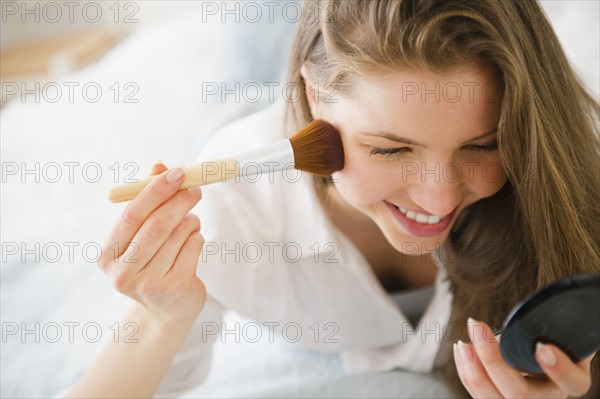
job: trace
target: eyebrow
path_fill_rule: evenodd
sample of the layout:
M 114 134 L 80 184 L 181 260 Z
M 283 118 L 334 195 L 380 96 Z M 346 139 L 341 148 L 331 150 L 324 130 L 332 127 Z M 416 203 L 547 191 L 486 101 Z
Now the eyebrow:
M 412 140 L 405 138 L 399 136 L 389 132 L 383 131 L 378 131 L 374 132 L 358 132 L 362 135 L 373 136 L 384 138 L 395 142 L 413 145 L 420 146 L 427 148 L 425 145 L 417 143 Z M 477 140 L 497 133 L 497 128 L 489 131 L 482 133 L 470 139 L 463 143 L 464 144 L 472 142 Z

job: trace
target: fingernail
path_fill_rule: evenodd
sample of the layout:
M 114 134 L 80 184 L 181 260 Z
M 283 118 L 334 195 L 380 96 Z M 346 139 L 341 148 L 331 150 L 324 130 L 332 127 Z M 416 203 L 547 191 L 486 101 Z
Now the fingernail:
M 553 366 L 557 363 L 557 359 L 555 355 L 551 349 L 547 346 L 540 342 L 537 342 L 536 347 L 536 351 L 541 362 L 548 366 Z
M 469 317 L 467 321 L 468 330 L 468 334 L 472 342 L 477 342 L 480 341 L 476 338 L 480 335 L 475 333 L 477 326 L 476 327 L 477 323 L 473 318 Z
M 184 175 L 183 169 L 178 167 L 169 171 L 167 175 L 167 181 L 171 183 L 173 183 L 179 181 Z
M 158 160 L 154 162 L 154 165 L 161 164 L 162 164 L 162 161 L 160 160 Z
M 459 340 L 457 345 L 460 355 L 465 362 L 469 363 L 473 361 L 473 354 L 470 347 L 462 342 L 463 341 Z

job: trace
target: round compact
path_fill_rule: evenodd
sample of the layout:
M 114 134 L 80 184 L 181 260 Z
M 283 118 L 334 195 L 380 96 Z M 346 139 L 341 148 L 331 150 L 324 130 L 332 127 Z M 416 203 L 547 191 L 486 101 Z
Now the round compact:
M 534 357 L 536 342 L 554 344 L 569 356 L 573 362 L 578 362 L 600 349 L 600 273 L 574 275 L 557 281 L 539 290 L 515 306 L 504 322 L 500 342 L 501 353 L 505 361 L 513 368 L 531 374 L 545 374 Z

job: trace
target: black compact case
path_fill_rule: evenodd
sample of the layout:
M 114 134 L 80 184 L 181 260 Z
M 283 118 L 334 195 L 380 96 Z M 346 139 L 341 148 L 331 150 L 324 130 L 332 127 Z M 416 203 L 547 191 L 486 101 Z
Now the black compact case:
M 575 275 L 559 280 L 541 289 L 525 299 L 515 306 L 504 322 L 500 342 L 501 353 L 505 361 L 514 369 L 533 374 L 544 374 L 534 357 L 536 342 L 555 344 L 576 363 L 600 349 L 600 273 Z

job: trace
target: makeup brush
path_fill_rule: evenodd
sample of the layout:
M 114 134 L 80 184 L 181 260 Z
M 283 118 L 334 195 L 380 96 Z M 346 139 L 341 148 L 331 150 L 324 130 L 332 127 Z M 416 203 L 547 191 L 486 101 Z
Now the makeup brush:
M 281 140 L 257 149 L 234 156 L 201 163 L 184 168 L 185 177 L 180 189 L 188 189 L 244 176 L 249 176 L 279 171 L 292 168 L 323 176 L 329 176 L 334 172 L 342 169 L 344 164 L 344 155 L 342 143 L 338 130 L 331 124 L 323 120 L 316 120 L 311 122 L 288 139 Z M 125 184 L 114 187 L 109 194 L 109 200 L 116 203 L 131 200 L 158 176 L 152 176 L 133 183 Z

